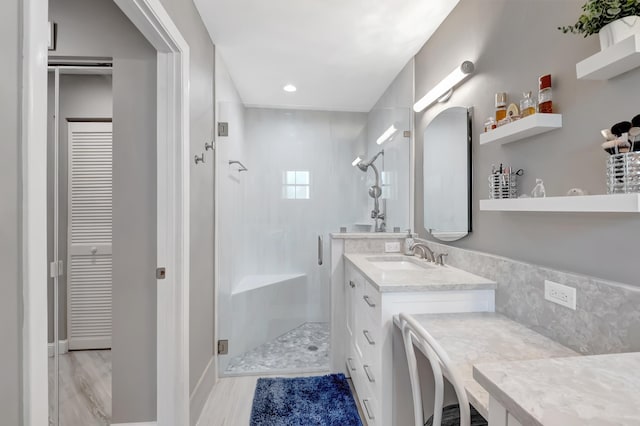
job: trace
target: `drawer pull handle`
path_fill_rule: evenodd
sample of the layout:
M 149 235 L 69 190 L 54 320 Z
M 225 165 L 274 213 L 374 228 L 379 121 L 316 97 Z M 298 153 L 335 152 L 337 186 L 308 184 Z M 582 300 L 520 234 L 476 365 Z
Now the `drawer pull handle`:
M 372 339 L 368 330 L 363 330 L 363 334 L 370 345 L 375 345 L 375 341 Z
M 373 308 L 374 306 L 375 308 L 376 304 L 370 300 L 372 299 L 368 298 L 370 297 L 366 295 L 362 297 L 368 305 Z
M 349 286 L 352 288 L 355 288 L 356 286 L 354 282 L 350 280 L 349 282 Z
M 371 383 L 375 382 L 375 380 L 371 372 L 370 373 L 370 368 L 368 365 L 364 365 L 363 368 L 368 379 Z
M 363 399 L 363 401 L 362 401 L 366 411 L 367 415 L 367 417 L 371 420 L 375 419 L 369 406 L 369 402 L 367 399 Z
M 356 369 L 352 364 L 353 359 L 352 358 L 348 358 L 347 361 L 348 366 L 351 371 L 355 371 Z

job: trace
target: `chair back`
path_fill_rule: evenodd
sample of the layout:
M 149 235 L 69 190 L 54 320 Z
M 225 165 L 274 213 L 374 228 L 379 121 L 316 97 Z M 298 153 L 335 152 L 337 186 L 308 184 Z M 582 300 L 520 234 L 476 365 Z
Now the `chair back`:
M 428 332 L 425 328 L 416 321 L 414 317 L 408 314 L 401 313 L 399 316 L 407 359 L 411 384 L 414 410 L 415 426 L 423 426 L 426 421 L 422 405 L 422 393 L 417 363 L 415 348 L 419 349 L 427 359 L 433 372 L 435 387 L 433 426 L 441 426 L 444 396 L 444 378 L 448 380 L 453 387 L 460 407 L 460 426 L 470 426 L 470 408 L 465 388 L 458 376 L 448 355 L 441 346 Z

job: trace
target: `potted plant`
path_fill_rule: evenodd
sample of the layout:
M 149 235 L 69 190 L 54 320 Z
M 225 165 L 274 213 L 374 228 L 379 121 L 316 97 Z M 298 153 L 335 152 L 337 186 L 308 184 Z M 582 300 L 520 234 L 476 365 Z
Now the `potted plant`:
M 563 33 L 583 34 L 586 37 L 595 34 L 599 34 L 601 47 L 602 50 L 634 34 L 640 34 L 640 0 L 588 0 L 582 7 L 583 12 L 574 25 L 558 27 Z

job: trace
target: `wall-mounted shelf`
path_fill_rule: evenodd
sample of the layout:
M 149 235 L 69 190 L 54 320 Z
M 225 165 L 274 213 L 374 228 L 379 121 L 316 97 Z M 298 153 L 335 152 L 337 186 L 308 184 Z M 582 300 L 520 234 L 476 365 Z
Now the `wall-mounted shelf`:
M 549 114 L 537 113 L 532 115 L 508 124 L 502 126 L 488 132 L 480 134 L 480 144 L 504 144 L 516 141 L 547 132 L 562 127 L 562 114 Z
M 553 212 L 597 212 L 620 213 L 640 213 L 640 194 L 615 194 L 607 195 L 565 196 L 557 197 L 535 198 L 502 199 L 480 200 L 480 210 L 485 211 L 504 211 Z
M 596 80 L 606 80 L 614 77 L 640 66 L 640 35 L 635 35 L 619 42 L 592 56 L 580 62 L 576 66 L 577 79 Z

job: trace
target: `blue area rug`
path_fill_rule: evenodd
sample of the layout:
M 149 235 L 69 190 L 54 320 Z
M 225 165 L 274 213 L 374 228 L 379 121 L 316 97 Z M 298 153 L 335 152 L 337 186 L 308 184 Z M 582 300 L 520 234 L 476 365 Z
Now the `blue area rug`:
M 258 380 L 254 396 L 250 426 L 362 426 L 355 403 L 346 378 L 342 373 L 323 376 L 292 378 L 262 378 Z

